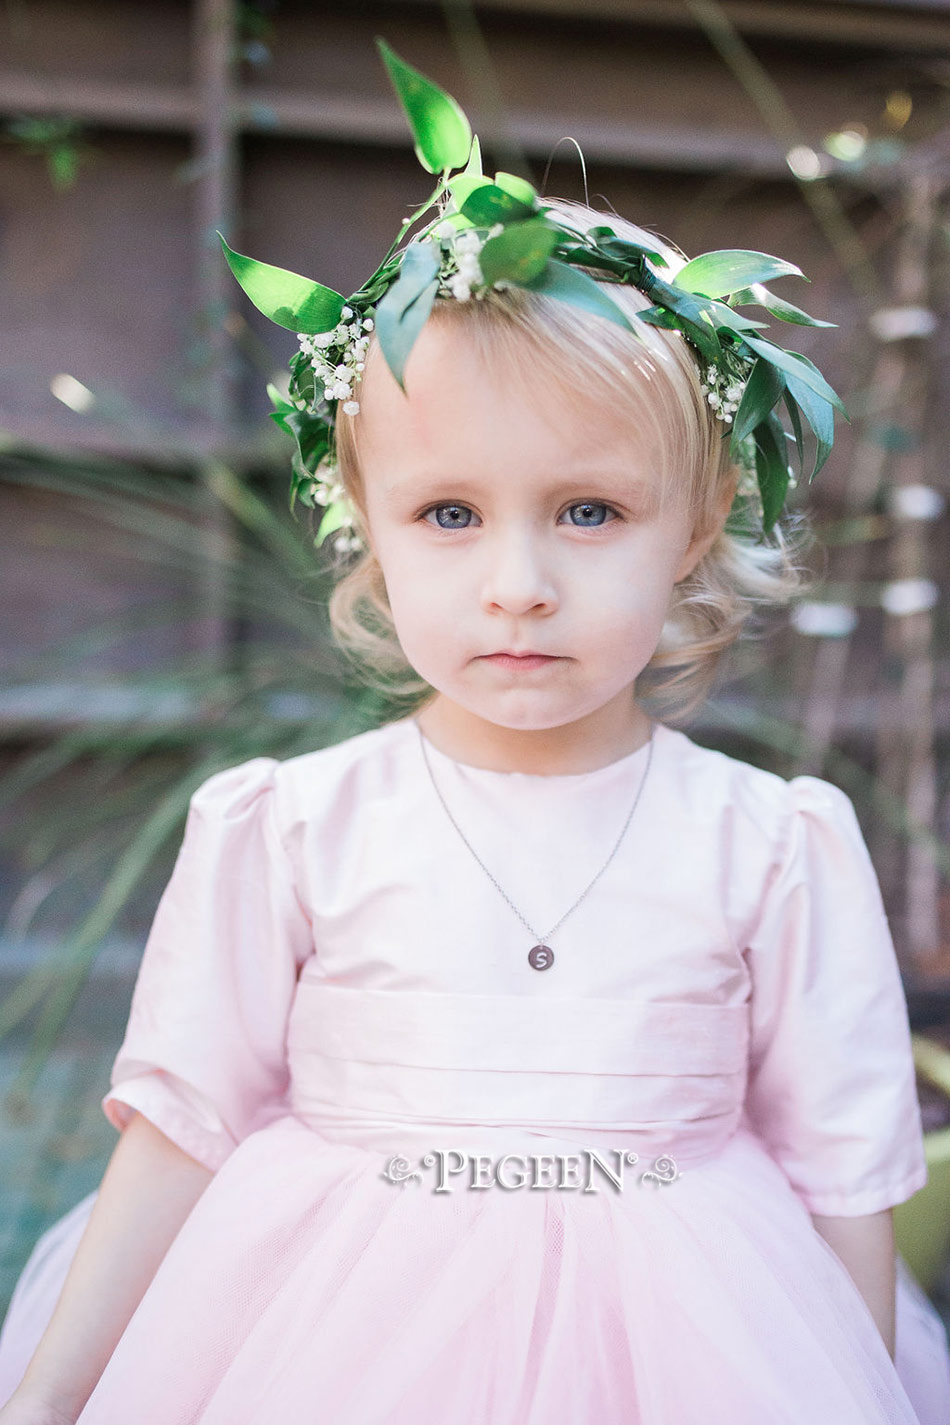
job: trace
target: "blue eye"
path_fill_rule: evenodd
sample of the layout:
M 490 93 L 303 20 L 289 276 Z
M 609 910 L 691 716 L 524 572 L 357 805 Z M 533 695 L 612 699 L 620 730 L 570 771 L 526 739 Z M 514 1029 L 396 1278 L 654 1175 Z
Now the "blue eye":
M 611 507 L 601 502 L 582 502 L 569 507 L 570 511 L 580 510 L 585 512 L 604 512 L 604 517 L 599 518 L 595 518 L 589 523 L 581 524 L 576 527 L 588 528 L 599 526 L 605 522 L 605 512 L 611 509 Z
M 462 504 L 454 502 L 431 506 L 418 517 L 432 524 L 429 516 L 435 514 L 437 527 L 447 530 L 472 528 L 473 510 Z M 596 528 L 608 522 L 607 511 L 612 512 L 617 517 L 612 507 L 603 502 L 586 501 L 577 503 L 569 507 L 570 511 L 584 511 L 582 522 L 572 521 L 577 528 Z
M 466 506 L 454 503 L 433 506 L 424 512 L 422 518 L 428 520 L 428 516 L 434 512 L 436 513 L 438 526 L 444 529 L 460 529 L 468 527 L 468 523 L 461 518 L 465 514 L 471 515 L 472 511 Z M 449 519 L 444 522 L 438 517 L 440 511 L 448 511 Z

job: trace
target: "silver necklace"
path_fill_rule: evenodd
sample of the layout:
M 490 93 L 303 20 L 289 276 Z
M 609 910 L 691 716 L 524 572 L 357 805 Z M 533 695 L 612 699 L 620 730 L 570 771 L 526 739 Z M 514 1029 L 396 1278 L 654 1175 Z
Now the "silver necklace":
M 529 965 L 536 970 L 545 970 L 554 963 L 554 952 L 545 942 L 554 934 L 585 898 L 616 855 L 632 819 L 648 775 L 653 754 L 655 723 L 651 720 L 647 763 L 637 789 L 633 804 L 618 838 L 606 861 L 576 901 L 546 935 L 539 937 L 468 841 L 447 805 L 435 779 L 426 749 L 426 739 L 417 720 L 413 718 L 419 734 L 423 757 L 433 786 L 450 820 L 467 848 L 536 942 L 527 955 Z

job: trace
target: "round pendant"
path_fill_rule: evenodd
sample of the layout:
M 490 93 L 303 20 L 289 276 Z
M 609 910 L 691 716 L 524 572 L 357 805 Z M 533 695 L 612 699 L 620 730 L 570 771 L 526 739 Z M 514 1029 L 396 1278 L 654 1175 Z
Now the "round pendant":
M 528 955 L 528 963 L 536 970 L 544 970 L 550 967 L 554 961 L 553 951 L 547 946 L 541 944 L 533 946 Z

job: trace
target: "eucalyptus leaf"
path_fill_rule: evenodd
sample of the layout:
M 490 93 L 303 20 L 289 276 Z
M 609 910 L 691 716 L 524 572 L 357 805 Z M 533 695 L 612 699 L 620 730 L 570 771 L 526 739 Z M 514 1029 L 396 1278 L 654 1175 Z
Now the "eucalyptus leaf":
M 439 257 L 434 244 L 428 241 L 412 242 L 405 251 L 398 279 L 388 290 L 383 299 L 388 309 L 397 316 L 401 317 L 438 273 L 440 264 Z
M 533 208 L 538 195 L 537 191 L 530 182 L 517 175 L 503 171 L 495 172 L 494 179 L 495 185 L 515 198 Z
M 460 211 L 474 223 L 480 226 L 491 226 L 498 222 L 507 223 L 524 220 L 534 215 L 533 207 L 517 198 L 494 183 L 484 183 L 474 189 L 461 205 Z
M 782 259 L 758 252 L 743 250 L 724 250 L 700 255 L 689 262 L 677 273 L 673 281 L 679 288 L 711 298 L 718 298 L 751 285 L 786 275 L 804 276 L 800 268 Z
M 462 167 L 469 161 L 473 136 L 468 119 L 456 101 L 432 81 L 401 59 L 382 37 L 376 36 L 376 44 L 410 125 L 419 162 L 428 172 L 435 173 Z
M 479 262 L 485 281 L 491 284 L 503 279 L 513 281 L 523 285 L 541 274 L 558 241 L 558 234 L 544 218 L 533 218 L 523 222 L 510 224 L 499 234 L 485 242 L 479 254 Z
M 465 172 L 455 176 L 448 184 L 449 190 L 459 214 L 471 194 L 482 188 L 495 186 L 490 180 L 479 174 Z M 470 225 L 474 221 L 470 218 L 465 219 Z
M 421 287 L 414 283 L 410 294 L 396 292 L 401 283 L 396 283 L 382 299 L 375 309 L 375 331 L 379 344 L 390 370 L 405 394 L 404 373 L 411 350 L 429 315 L 438 292 L 439 283 L 437 276 Z
M 256 260 L 233 251 L 219 231 L 218 234 L 226 259 L 233 274 L 252 303 L 270 320 L 296 333 L 315 334 L 333 329 L 340 321 L 345 299 L 340 293 L 295 273 Z
M 782 321 L 799 325 L 823 328 L 834 328 L 837 324 L 813 318 L 799 308 L 778 297 L 763 286 L 756 284 L 732 294 L 731 301 L 738 305 L 759 305 Z
M 765 419 L 780 399 L 785 388 L 785 377 L 775 366 L 760 357 L 753 367 L 734 418 L 731 446 L 734 455 L 737 451 L 738 445 Z
M 523 285 L 529 290 L 553 296 L 609 320 L 635 334 L 635 328 L 627 316 L 590 276 L 552 257 L 538 276 Z

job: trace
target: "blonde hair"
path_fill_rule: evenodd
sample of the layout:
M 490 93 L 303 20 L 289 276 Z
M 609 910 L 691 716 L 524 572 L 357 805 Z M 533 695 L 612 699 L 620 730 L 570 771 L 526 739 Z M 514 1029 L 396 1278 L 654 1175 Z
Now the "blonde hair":
M 660 480 L 660 501 L 685 499 L 698 535 L 710 530 L 730 489 L 735 492 L 741 473 L 729 454 L 728 428 L 717 420 L 702 390 L 697 355 L 678 332 L 660 329 L 638 320 L 651 301 L 632 285 L 609 282 L 609 295 L 632 320 L 636 334 L 557 298 L 518 287 L 488 290 L 481 299 L 436 298 L 429 320 L 461 322 L 480 354 L 513 371 L 549 378 L 598 403 L 610 401 L 616 413 L 629 412 L 632 422 L 651 425 L 667 455 Z M 803 587 L 807 570 L 799 561 L 811 538 L 806 515 L 786 515 L 766 540 L 754 529 L 724 528 L 690 574 L 677 585 L 656 651 L 636 681 L 635 694 L 669 722 L 686 720 L 708 696 L 724 655 L 760 609 L 788 603 Z M 330 598 L 328 611 L 333 637 L 364 683 L 384 695 L 413 700 L 418 708 L 436 691 L 412 669 L 401 649 L 387 598 L 381 567 L 368 545 L 362 475 L 358 457 L 356 416 L 346 416 L 340 406 L 337 421 L 337 465 L 366 549 L 342 574 Z M 659 251 L 668 261 L 663 277 L 673 276 L 686 260 L 677 250 L 624 219 L 574 201 L 546 196 L 543 201 L 565 225 L 584 230 L 605 223 L 620 237 Z M 594 279 L 601 275 L 595 268 L 584 268 Z M 382 355 L 371 347 L 367 359 Z

